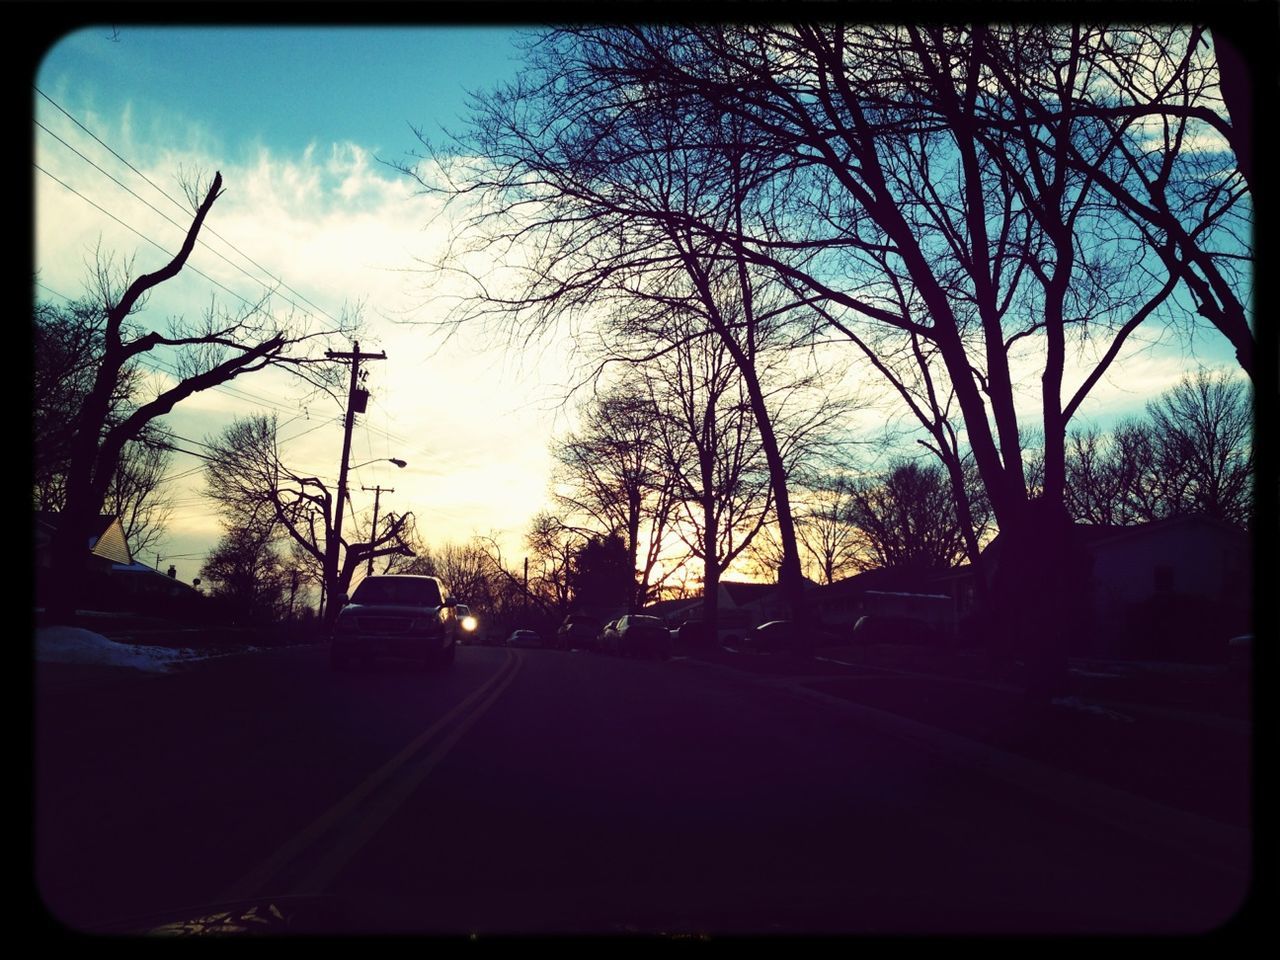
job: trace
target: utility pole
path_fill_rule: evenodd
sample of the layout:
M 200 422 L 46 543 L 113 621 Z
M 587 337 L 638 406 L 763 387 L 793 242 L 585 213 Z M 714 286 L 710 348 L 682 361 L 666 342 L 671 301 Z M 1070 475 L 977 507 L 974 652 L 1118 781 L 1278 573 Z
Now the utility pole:
M 325 571 L 326 593 L 324 615 L 325 622 L 332 622 L 338 597 L 337 580 L 342 523 L 346 496 L 346 487 L 349 456 L 354 417 L 357 412 L 364 412 L 369 394 L 358 386 L 359 369 L 361 359 L 386 359 L 385 351 L 376 354 L 360 352 L 358 341 L 354 341 L 352 353 L 326 351 L 326 358 L 340 360 L 351 360 L 351 377 L 344 426 L 344 438 L 332 532 L 331 537 L 326 540 Z
M 377 523 L 379 508 L 380 493 L 385 492 L 394 493 L 394 488 L 382 488 L 378 484 L 374 488 L 362 487 L 362 491 L 371 491 L 375 492 L 375 504 L 372 525 L 371 541 L 376 542 L 377 534 Z M 373 573 L 372 550 L 368 558 L 367 573 L 370 577 Z

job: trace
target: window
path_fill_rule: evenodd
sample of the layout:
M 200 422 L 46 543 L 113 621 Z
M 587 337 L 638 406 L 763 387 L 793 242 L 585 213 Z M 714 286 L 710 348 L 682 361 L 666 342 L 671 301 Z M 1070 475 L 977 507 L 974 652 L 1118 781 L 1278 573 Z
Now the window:
M 363 581 L 357 588 L 351 601 L 356 604 L 431 606 L 440 606 L 442 601 L 439 586 L 434 579 L 426 578 L 390 577 L 375 577 Z

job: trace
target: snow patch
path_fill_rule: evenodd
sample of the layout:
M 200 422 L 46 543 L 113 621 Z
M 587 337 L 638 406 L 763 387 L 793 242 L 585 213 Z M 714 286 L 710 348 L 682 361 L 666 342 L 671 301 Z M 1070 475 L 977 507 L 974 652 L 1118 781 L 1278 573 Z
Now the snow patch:
M 1111 710 L 1098 704 L 1089 703 L 1073 696 L 1055 698 L 1051 701 L 1054 706 L 1063 707 L 1081 712 L 1090 713 L 1101 716 L 1107 719 L 1130 723 L 1134 722 L 1134 718 L 1128 715 Z
M 203 658 L 199 652 L 189 649 L 136 645 L 119 643 L 99 634 L 81 628 L 58 626 L 37 629 L 35 639 L 35 660 L 43 662 L 88 664 L 127 667 L 148 672 L 167 673 L 173 663 Z

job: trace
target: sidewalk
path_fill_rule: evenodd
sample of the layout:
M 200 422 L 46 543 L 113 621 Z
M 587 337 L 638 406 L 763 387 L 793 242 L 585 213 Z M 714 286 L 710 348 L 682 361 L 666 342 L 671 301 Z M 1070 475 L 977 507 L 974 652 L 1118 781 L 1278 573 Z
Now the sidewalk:
M 933 656 L 923 649 L 883 651 L 843 647 L 817 651 L 812 659 L 728 654 L 723 651 L 690 652 L 693 656 L 892 714 L 1178 809 L 1237 827 L 1247 827 L 1251 821 L 1252 747 L 1248 679 L 1209 667 L 1166 671 L 1137 665 L 1087 663 L 1073 666 L 1068 693 L 1043 710 L 1030 710 L 1014 677 L 975 657 Z

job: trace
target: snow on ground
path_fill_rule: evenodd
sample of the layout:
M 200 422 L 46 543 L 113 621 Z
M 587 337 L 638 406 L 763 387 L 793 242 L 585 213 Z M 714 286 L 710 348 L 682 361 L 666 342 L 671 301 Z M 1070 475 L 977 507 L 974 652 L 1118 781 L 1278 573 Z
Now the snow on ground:
M 1055 706 L 1061 707 L 1081 712 L 1094 714 L 1112 720 L 1116 720 L 1126 723 L 1134 723 L 1134 718 L 1128 715 L 1108 708 L 1099 704 L 1086 701 L 1074 696 L 1054 697 L 1051 702 Z
M 76 627 L 57 626 L 37 629 L 35 637 L 35 660 L 45 662 L 88 664 L 127 667 L 149 672 L 167 672 L 175 662 L 203 659 L 204 655 L 195 650 L 119 643 L 91 631 Z

